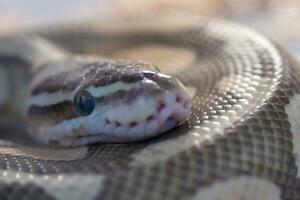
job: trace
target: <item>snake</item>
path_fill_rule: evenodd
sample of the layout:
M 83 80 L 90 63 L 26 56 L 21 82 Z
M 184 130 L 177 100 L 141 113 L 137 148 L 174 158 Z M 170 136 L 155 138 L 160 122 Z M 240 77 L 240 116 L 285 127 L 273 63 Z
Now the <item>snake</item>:
M 0 36 L 0 79 L 1 83 L 0 110 L 1 131 L 0 150 L 0 199 L 184 199 L 241 200 L 260 199 L 285 200 L 300 199 L 299 159 L 300 149 L 299 122 L 300 94 L 300 70 L 298 60 L 285 48 L 271 39 L 243 25 L 227 21 L 197 17 L 157 17 L 57 25 Z

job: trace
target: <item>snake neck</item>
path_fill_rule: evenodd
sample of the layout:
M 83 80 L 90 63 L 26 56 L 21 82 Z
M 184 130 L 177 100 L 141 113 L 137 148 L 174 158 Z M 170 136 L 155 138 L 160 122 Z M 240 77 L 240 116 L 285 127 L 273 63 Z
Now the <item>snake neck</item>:
M 9 37 L 4 37 L 0 39 L 0 120 L 6 118 L 23 119 L 25 112 L 26 104 L 29 94 L 29 84 L 33 76 L 41 67 L 45 63 L 50 61 L 62 59 L 66 57 L 67 53 L 63 50 L 38 37 L 11 36 Z

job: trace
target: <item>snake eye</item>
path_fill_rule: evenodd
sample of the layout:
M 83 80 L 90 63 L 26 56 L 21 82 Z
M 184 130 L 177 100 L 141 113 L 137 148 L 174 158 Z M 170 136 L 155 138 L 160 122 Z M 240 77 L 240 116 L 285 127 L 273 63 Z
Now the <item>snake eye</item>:
M 78 91 L 74 98 L 74 99 L 73 103 L 76 110 L 80 115 L 85 116 L 86 116 L 93 112 L 93 111 L 95 107 L 95 100 L 93 96 L 88 92 L 84 90 L 79 90 L 81 91 Z

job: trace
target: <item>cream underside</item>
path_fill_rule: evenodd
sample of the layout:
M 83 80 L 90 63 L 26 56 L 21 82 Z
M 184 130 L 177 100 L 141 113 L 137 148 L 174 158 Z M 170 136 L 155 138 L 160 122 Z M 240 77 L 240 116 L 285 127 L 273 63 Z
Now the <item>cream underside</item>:
M 254 177 L 246 176 L 241 176 L 243 177 L 233 178 L 226 181 L 216 183 L 210 186 L 202 188 L 192 197 L 187 200 L 280 200 L 281 193 L 280 189 L 274 184 L 266 180 Z
M 64 174 L 58 175 L 35 175 L 31 173 L 21 172 L 17 172 L 7 169 L 9 170 L 0 170 L 0 182 L 6 184 L 11 184 L 15 182 L 22 184 L 34 184 L 42 188 L 44 191 L 58 200 L 63 200 L 67 199 L 78 200 L 84 199 L 89 200 L 95 199 L 97 195 L 101 190 L 104 179 L 103 175 L 80 175 L 82 174 L 70 175 Z
M 300 178 L 300 134 L 300 95 L 298 94 L 291 99 L 290 98 L 290 103 L 286 105 L 285 110 L 288 116 L 289 121 L 291 125 L 291 129 L 293 136 L 294 153 L 296 160 L 296 165 L 298 169 L 297 177 Z

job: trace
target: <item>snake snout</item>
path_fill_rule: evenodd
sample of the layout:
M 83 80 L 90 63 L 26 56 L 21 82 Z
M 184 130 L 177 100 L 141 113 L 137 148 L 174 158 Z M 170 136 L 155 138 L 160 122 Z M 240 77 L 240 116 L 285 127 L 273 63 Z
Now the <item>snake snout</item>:
M 189 118 L 190 114 L 190 98 L 188 94 L 186 93 L 184 88 L 179 88 L 175 91 L 171 91 L 165 94 L 161 100 L 160 100 L 158 105 L 157 108 L 157 119 L 158 119 L 161 126 L 161 132 L 164 132 L 169 130 L 181 124 Z M 177 90 L 180 89 L 182 90 Z
M 188 119 L 190 112 L 190 97 L 182 84 L 177 80 L 172 78 L 161 82 L 157 82 L 145 79 L 139 83 L 139 87 L 134 87 L 129 90 L 125 98 L 117 104 L 109 108 L 107 112 L 103 113 L 100 118 L 101 124 L 97 129 L 99 132 L 103 132 L 109 135 L 108 140 L 120 142 L 141 140 L 155 136 L 170 130 L 181 124 Z
M 151 136 L 160 134 L 170 130 L 180 125 L 188 119 L 190 115 L 190 102 L 191 98 L 187 90 L 180 81 L 172 77 L 166 76 L 160 78 L 156 84 L 159 85 L 160 90 L 157 94 L 150 97 L 155 101 L 155 104 L 150 105 L 144 104 L 145 107 L 151 110 L 153 110 L 150 115 L 146 117 L 144 135 Z M 151 108 L 152 105 L 155 108 Z

